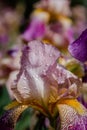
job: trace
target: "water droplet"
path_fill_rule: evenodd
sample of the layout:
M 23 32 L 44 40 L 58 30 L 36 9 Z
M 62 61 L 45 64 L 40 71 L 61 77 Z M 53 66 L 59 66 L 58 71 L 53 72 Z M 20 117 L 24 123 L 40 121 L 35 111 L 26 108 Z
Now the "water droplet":
M 52 57 L 52 56 L 51 52 L 49 56 Z
M 69 130 L 73 130 L 73 126 L 71 125 L 69 125 L 68 128 Z
M 47 66 L 49 66 L 48 62 L 46 65 Z
M 46 74 L 46 70 L 45 69 L 42 71 L 45 76 Z
M 26 77 L 23 77 L 24 80 L 26 80 Z

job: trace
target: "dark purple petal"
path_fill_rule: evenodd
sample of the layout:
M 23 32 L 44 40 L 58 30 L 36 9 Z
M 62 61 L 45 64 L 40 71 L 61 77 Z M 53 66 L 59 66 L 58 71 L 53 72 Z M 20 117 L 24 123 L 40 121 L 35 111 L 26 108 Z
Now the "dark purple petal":
M 12 130 L 14 129 L 7 126 L 2 122 L 0 122 L 0 130 Z
M 25 109 L 29 107 L 27 105 L 21 105 L 20 103 L 19 105 L 16 105 L 15 104 L 13 106 L 15 105 L 16 107 L 12 108 L 11 109 L 9 108 L 9 110 L 8 110 L 3 114 L 0 119 L 0 130 L 13 130 L 14 129 L 14 127 L 15 126 L 18 119 L 22 112 L 23 112 Z M 10 103 L 10 106 L 12 107 Z M 13 102 L 14 103 L 14 102 Z
M 87 65 L 84 65 L 84 70 L 85 74 L 82 79 L 83 82 L 87 82 Z
M 77 40 L 70 44 L 68 50 L 69 48 L 69 51 L 73 57 L 74 57 L 82 62 L 83 62 L 87 61 L 87 28 L 86 30 L 82 32 L 82 33 Z
M 9 56 L 13 56 L 14 57 L 18 51 L 17 49 L 11 49 L 7 51 L 7 53 Z
M 14 126 L 14 118 L 13 120 L 11 113 L 10 115 L 11 111 L 10 110 L 8 111 L 6 111 L 2 117 L 0 119 L 0 130 L 13 130 Z

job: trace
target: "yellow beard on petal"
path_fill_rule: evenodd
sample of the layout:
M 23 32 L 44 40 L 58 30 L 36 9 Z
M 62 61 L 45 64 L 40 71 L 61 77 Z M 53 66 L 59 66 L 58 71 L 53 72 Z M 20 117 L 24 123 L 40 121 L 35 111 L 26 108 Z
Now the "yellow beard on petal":
M 83 121 L 84 117 L 86 117 L 87 116 L 87 112 L 86 108 L 75 99 L 63 99 L 58 102 L 57 103 L 57 108 L 59 112 L 61 123 L 61 130 L 66 130 L 73 129 L 71 130 L 75 129 L 76 130 L 79 128 L 76 129 L 76 124 L 77 126 L 79 122 L 80 123 L 82 119 L 82 125 L 84 126 L 81 127 L 81 123 L 78 127 L 82 128 L 81 130 L 85 128 L 85 125 Z
M 73 108 L 81 115 L 84 115 L 86 111 L 86 108 L 75 99 L 62 99 L 60 100 L 56 103 L 61 104 L 65 104 L 72 107 Z

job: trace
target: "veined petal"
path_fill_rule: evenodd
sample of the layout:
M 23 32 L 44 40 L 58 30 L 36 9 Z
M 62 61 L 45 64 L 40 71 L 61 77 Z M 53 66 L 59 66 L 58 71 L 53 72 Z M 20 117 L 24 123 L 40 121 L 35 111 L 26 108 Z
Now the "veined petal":
M 69 49 L 68 47 L 70 54 L 71 52 L 71 55 L 82 62 L 83 62 L 87 61 L 87 28 L 86 30 L 82 32 L 82 33 L 79 37 L 79 38 L 69 45 Z
M 0 130 L 13 130 L 14 126 L 15 126 L 17 121 L 19 117 L 22 113 L 23 111 L 29 107 L 31 107 L 37 110 L 38 110 L 46 116 L 48 116 L 48 115 L 42 106 L 34 102 L 30 102 L 30 104 L 29 105 L 18 103 L 20 102 L 14 101 L 12 102 L 8 105 L 5 107 L 6 112 L 5 110 L 5 112 L 0 119 Z
M 54 64 L 53 66 L 50 66 L 49 70 L 47 72 L 47 77 L 52 87 L 53 85 L 57 91 L 58 97 L 57 95 L 58 99 L 58 100 L 62 98 L 75 98 L 79 95 L 79 91 L 82 84 L 81 85 L 81 81 L 76 77 L 78 76 L 76 76 L 69 71 L 64 68 L 58 64 Z M 57 98 L 56 99 L 57 101 Z
M 60 99 L 62 100 L 58 101 L 58 104 L 65 104 L 70 106 L 74 108 L 80 115 L 84 115 L 85 111 L 86 113 L 86 108 L 81 104 L 77 101 L 79 100 L 73 99 Z M 78 106 L 78 107 L 77 108 L 77 106 Z
M 19 102 L 29 102 L 27 103 L 34 102 L 38 102 L 42 104 L 42 99 L 49 99 L 49 86 L 46 78 L 46 71 L 48 70 L 49 66 L 53 65 L 56 61 L 59 56 L 60 56 L 60 52 L 54 47 L 50 45 L 44 44 L 38 41 L 32 41 L 34 42 L 30 42 L 27 47 L 23 50 L 23 54 L 21 60 L 21 68 L 16 80 L 12 87 L 12 90 L 16 98 Z
M 16 104 L 16 106 L 15 107 L 10 109 L 6 111 L 2 117 L 0 119 L 0 129 L 3 130 L 13 130 L 13 129 L 15 125 L 17 120 L 23 111 L 28 108 L 28 105 Z M 12 105 L 14 106 L 13 103 Z M 7 106 L 10 107 L 12 106 Z
M 18 75 L 16 80 L 15 81 L 12 85 L 12 88 L 11 86 L 14 95 L 18 102 L 25 104 L 32 104 L 33 107 L 35 103 L 38 106 L 39 105 L 48 109 L 52 115 L 53 108 L 54 110 L 53 104 L 57 102 L 58 100 L 66 98 L 75 98 L 78 96 L 80 87 L 81 87 L 81 82 L 77 77 L 67 70 L 65 69 L 57 63 L 57 59 L 59 58 L 60 54 L 60 52 L 54 47 L 52 45 L 44 44 L 38 41 L 32 41 L 24 48 L 23 53 L 21 59 L 21 67 Z
M 75 100 L 71 100 L 71 104 L 69 100 L 69 103 L 68 100 L 66 101 L 63 103 L 63 102 L 57 105 L 59 111 L 61 123 L 61 130 L 87 130 L 87 112 L 86 108 L 85 108 L 79 103 Z

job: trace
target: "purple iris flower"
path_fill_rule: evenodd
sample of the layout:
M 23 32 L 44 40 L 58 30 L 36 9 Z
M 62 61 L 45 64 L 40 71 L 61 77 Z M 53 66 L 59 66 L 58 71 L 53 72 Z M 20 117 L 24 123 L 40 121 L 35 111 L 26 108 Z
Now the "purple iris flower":
M 0 130 L 13 130 L 14 125 L 13 127 L 13 121 L 10 116 L 10 112 L 9 114 L 10 111 L 6 112 L 0 119 Z
M 45 27 L 44 21 L 43 23 L 42 21 L 35 19 L 37 20 L 33 19 L 27 29 L 22 36 L 23 40 L 28 42 L 29 41 L 36 39 L 42 39 L 43 35 L 44 36 L 46 28 Z
M 86 30 L 82 32 L 82 33 L 79 37 L 79 38 L 74 41 L 74 42 L 69 45 L 69 49 L 68 47 L 70 54 L 71 52 L 71 55 L 77 59 L 82 62 L 86 62 L 87 60 L 87 28 Z

